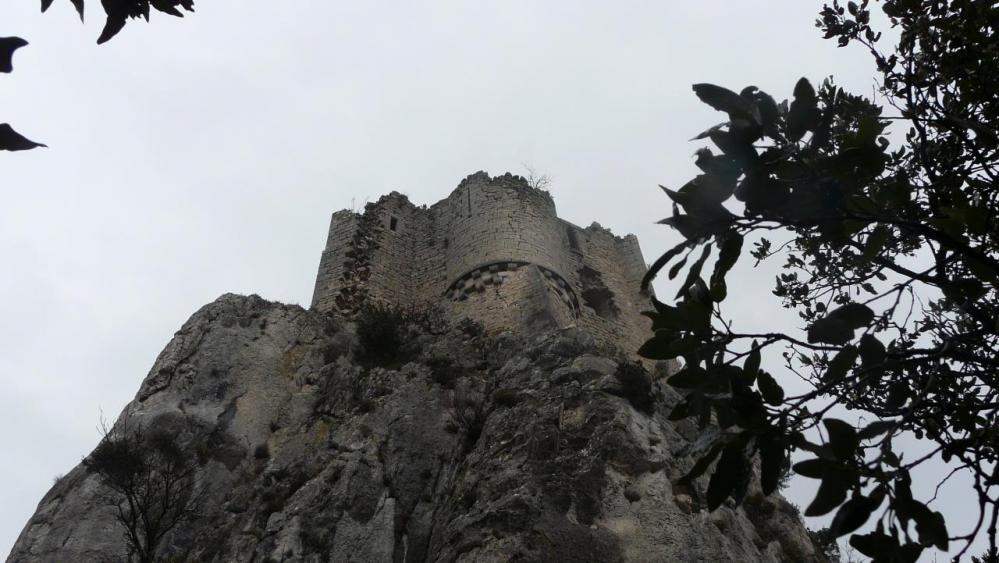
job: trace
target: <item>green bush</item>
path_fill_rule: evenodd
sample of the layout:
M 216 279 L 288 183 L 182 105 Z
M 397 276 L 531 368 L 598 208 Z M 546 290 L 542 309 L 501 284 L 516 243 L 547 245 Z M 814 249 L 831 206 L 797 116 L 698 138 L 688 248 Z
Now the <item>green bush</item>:
M 356 330 L 359 342 L 362 348 L 361 359 L 374 363 L 382 365 L 399 361 L 403 354 L 403 349 L 406 342 L 406 328 L 409 322 L 409 315 L 399 307 L 377 303 L 370 303 L 363 306 L 356 317 Z
M 377 302 L 368 302 L 363 305 L 355 318 L 356 332 L 362 350 L 357 359 L 368 364 L 386 367 L 398 366 L 411 359 L 419 353 L 417 334 L 441 335 L 449 329 L 444 310 L 439 306 L 432 304 L 409 305 L 405 307 Z

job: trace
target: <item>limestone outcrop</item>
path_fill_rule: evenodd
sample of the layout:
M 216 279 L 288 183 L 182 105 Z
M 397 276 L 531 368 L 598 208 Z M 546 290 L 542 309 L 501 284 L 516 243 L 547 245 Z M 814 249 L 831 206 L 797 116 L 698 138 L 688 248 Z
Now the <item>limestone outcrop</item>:
M 476 323 L 412 323 L 397 357 L 375 361 L 366 355 L 352 322 L 328 313 L 269 302 L 255 296 L 226 295 L 195 313 L 165 348 L 117 423 L 145 429 L 168 429 L 197 461 L 197 482 L 206 495 L 197 519 L 180 525 L 164 538 L 158 556 L 165 561 L 237 562 L 256 561 L 408 561 L 664 561 L 818 561 L 795 509 L 782 499 L 751 492 L 743 507 L 724 506 L 711 514 L 702 508 L 704 482 L 681 488 L 673 484 L 696 460 L 702 430 L 666 419 L 677 397 L 659 378 L 668 366 L 651 371 L 575 329 L 556 329 L 527 336 L 506 332 L 487 334 Z M 16 542 L 7 562 L 125 561 L 125 544 L 99 477 L 81 464 L 52 487 Z

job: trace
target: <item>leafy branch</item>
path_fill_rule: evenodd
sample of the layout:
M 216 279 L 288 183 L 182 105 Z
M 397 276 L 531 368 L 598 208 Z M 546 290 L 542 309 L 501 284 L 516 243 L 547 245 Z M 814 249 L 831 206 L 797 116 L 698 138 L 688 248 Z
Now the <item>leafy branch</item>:
M 157 11 L 178 17 L 184 17 L 181 9 L 193 13 L 193 0 L 101 0 L 106 16 L 106 23 L 97 41 L 98 44 L 105 43 L 119 33 L 130 19 L 142 18 L 149 21 L 151 8 Z M 28 139 L 16 131 L 7 123 L 0 123 L 0 151 L 21 151 L 47 146 Z M 19 37 L 0 37 L 0 73 L 10 74 L 13 69 L 13 56 L 16 50 L 27 45 L 27 41 Z M 84 0 L 70 0 L 82 22 L 84 17 Z M 45 12 L 51 7 L 53 0 L 41 0 L 41 12 Z
M 746 491 L 741 484 L 758 456 L 764 493 L 774 492 L 773 471 L 794 451 L 813 454 L 793 467 L 796 473 L 822 482 L 805 515 L 817 516 L 836 511 L 830 531 L 836 537 L 854 532 L 874 518 L 874 530 L 851 538 L 851 546 L 877 561 L 914 561 L 928 546 L 947 551 L 951 541 L 964 541 L 963 555 L 984 525 L 994 552 L 999 498 L 995 495 L 999 409 L 999 361 L 994 352 L 999 344 L 999 224 L 996 156 L 999 152 L 999 78 L 989 70 L 999 66 L 995 12 L 988 4 L 962 1 L 884 0 L 882 10 L 901 36 L 889 55 L 876 48 L 882 34 L 871 28 L 869 2 L 824 5 L 816 25 L 841 46 L 860 42 L 878 65 L 881 102 L 896 114 L 885 116 L 882 105 L 847 92 L 827 79 L 817 89 L 803 77 L 783 103 L 752 86 L 737 92 L 711 84 L 693 85 L 696 96 L 728 119 L 693 138 L 714 144 L 697 150 L 695 163 L 702 173 L 678 189 L 663 188 L 672 203 L 672 215 L 662 221 L 685 239 L 654 262 L 643 282 L 644 289 L 665 270 L 669 279 L 680 278 L 673 305 L 654 299 L 653 336 L 639 352 L 652 359 L 683 359 L 683 369 L 668 381 L 686 395 L 670 415 L 672 419 L 694 418 L 702 425 L 716 423 L 723 431 L 686 480 L 702 474 L 722 455 L 707 487 L 708 505 L 714 510 L 729 496 L 739 503 Z M 759 261 L 785 257 L 771 293 L 806 323 L 803 335 L 777 329 L 753 333 L 735 330 L 723 312 L 727 274 L 742 255 L 745 241 L 753 241 L 752 257 Z M 954 465 L 952 473 L 969 474 L 979 498 L 979 522 L 970 533 L 951 537 L 942 514 L 911 495 L 911 470 L 935 458 Z M 808 383 L 809 391 L 787 398 L 778 378 L 761 367 L 762 349 L 781 346 L 786 369 Z M 910 461 L 894 447 L 903 434 L 933 443 L 928 453 Z M 829 416 L 837 406 L 874 417 L 868 425 L 853 424 Z M 808 441 L 805 431 L 824 430 L 822 444 Z M 711 276 L 704 276 L 713 248 L 718 250 Z M 772 235 L 783 241 L 775 250 Z

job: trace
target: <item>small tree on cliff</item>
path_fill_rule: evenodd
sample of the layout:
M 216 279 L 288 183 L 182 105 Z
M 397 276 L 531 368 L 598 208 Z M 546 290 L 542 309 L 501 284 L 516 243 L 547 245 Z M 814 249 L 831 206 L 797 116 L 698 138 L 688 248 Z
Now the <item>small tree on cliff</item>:
M 183 522 L 190 520 L 197 515 L 201 497 L 195 478 L 196 465 L 193 457 L 180 446 L 173 435 L 163 430 L 142 432 L 122 424 L 105 430 L 103 437 L 94 452 L 83 461 L 85 467 L 99 475 L 101 481 L 107 488 L 106 503 L 114 508 L 116 520 L 122 525 L 130 559 L 143 563 L 151 563 L 164 536 Z
M 877 561 L 914 561 L 926 547 L 947 550 L 951 541 L 971 542 L 985 527 L 994 550 L 999 519 L 999 358 L 994 351 L 999 347 L 999 227 L 997 145 L 999 126 L 999 10 L 990 2 L 963 0 L 885 0 L 880 6 L 901 39 L 888 51 L 880 50 L 867 2 L 825 5 L 816 24 L 841 46 L 861 44 L 878 66 L 879 103 L 846 92 L 828 80 L 816 88 L 805 78 L 796 83 L 791 101 L 782 103 L 752 86 L 738 93 L 706 83 L 693 86 L 697 97 L 729 118 L 696 138 L 710 140 L 721 153 L 701 148 L 695 161 L 702 173 L 676 191 L 665 189 L 674 206 L 672 217 L 662 220 L 685 239 L 655 262 L 644 284 L 668 266 L 671 280 L 687 267 L 673 304 L 655 302 L 654 336 L 640 351 L 654 359 L 683 358 L 685 366 L 669 383 L 688 392 L 670 418 L 695 417 L 705 425 L 713 416 L 725 431 L 686 479 L 691 479 L 720 457 L 706 493 L 710 508 L 745 494 L 753 455 L 759 455 L 765 492 L 774 491 L 785 457 L 795 449 L 811 455 L 793 468 L 799 474 L 822 481 L 805 515 L 816 516 L 836 511 L 832 531 L 843 536 L 875 518 L 875 531 L 850 538 L 854 548 Z M 754 259 L 785 258 L 773 292 L 785 307 L 797 310 L 805 325 L 801 333 L 775 331 L 756 334 L 741 332 L 725 318 L 726 275 L 743 253 L 744 240 L 752 241 Z M 910 492 L 912 469 L 936 456 L 970 477 L 977 496 L 978 524 L 956 535 L 948 530 L 944 517 Z M 761 349 L 781 346 L 786 369 L 811 384 L 810 391 L 790 398 L 761 362 Z M 930 442 L 930 455 L 910 459 L 896 447 L 903 434 Z M 873 423 L 858 425 L 826 416 L 836 404 L 863 414 Z M 718 252 L 708 279 L 701 274 L 714 247 Z M 824 436 L 817 444 L 803 432 L 815 428 Z

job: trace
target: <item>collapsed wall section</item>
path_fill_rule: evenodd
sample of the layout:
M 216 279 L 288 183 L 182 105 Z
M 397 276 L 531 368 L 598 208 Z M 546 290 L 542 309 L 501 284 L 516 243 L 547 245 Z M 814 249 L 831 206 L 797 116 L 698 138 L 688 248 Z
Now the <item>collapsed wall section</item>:
M 349 210 L 341 210 L 332 214 L 326 245 L 322 254 L 311 304 L 312 308 L 324 311 L 336 310 L 336 298 L 340 295 L 343 288 L 349 285 L 350 278 L 357 276 L 359 269 L 364 269 L 365 265 L 359 265 L 354 256 L 357 245 L 358 230 L 362 216 Z M 368 242 L 361 242 L 365 247 Z
M 433 285 L 434 277 L 442 278 L 442 255 L 434 248 L 433 217 L 426 209 L 414 206 L 404 195 L 394 192 L 366 205 L 363 214 L 341 211 L 333 214 L 326 247 L 323 253 L 312 302 L 314 308 L 324 311 L 336 310 L 345 313 L 356 311 L 364 301 L 370 299 L 402 305 L 418 302 L 426 288 Z
M 566 222 L 569 229 L 574 229 L 580 250 L 572 254 L 575 280 L 578 285 L 582 312 L 579 325 L 595 336 L 603 340 L 617 343 L 624 350 L 637 350 L 649 335 L 649 321 L 640 313 L 650 308 L 649 297 L 640 290 L 641 281 L 647 269 L 637 239 L 633 234 L 620 238 L 596 223 L 582 230 Z

